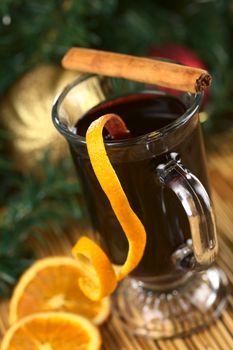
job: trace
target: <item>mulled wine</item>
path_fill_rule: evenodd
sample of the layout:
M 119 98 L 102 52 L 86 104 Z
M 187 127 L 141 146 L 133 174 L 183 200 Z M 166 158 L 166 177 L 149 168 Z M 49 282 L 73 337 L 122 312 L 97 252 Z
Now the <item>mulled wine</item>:
M 167 136 L 169 126 L 177 122 L 187 109 L 180 99 L 170 95 L 150 92 L 142 92 L 112 99 L 104 102 L 89 110 L 76 124 L 76 131 L 77 135 L 85 136 L 87 129 L 92 121 L 107 113 L 116 113 L 124 120 L 130 132 L 129 138 L 121 140 L 112 140 L 105 130 L 104 135 L 108 155 L 117 174 L 131 206 L 144 225 L 147 235 L 147 244 L 143 258 L 137 268 L 131 274 L 145 280 L 155 277 L 171 275 L 176 269 L 171 258 L 174 251 L 188 240 L 191 236 L 188 219 L 180 201 L 170 189 L 161 185 L 156 170 L 158 165 L 166 163 L 174 152 L 181 158 L 183 165 L 196 175 L 208 191 L 208 186 L 202 137 L 199 123 L 195 122 L 194 126 L 190 127 L 189 123 L 193 123 L 193 119 L 187 122 L 185 137 L 169 130 L 169 140 Z M 104 249 L 114 264 L 123 264 L 126 258 L 128 250 L 128 244 L 126 238 L 106 196 L 100 186 L 92 169 L 85 144 L 82 149 L 74 143 L 70 143 L 71 151 L 78 174 L 83 186 L 83 192 L 86 198 L 93 226 L 98 235 L 97 240 Z

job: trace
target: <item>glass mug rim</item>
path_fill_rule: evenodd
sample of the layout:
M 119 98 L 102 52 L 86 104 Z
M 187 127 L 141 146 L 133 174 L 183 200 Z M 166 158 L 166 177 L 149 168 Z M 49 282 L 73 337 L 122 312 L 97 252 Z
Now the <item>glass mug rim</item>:
M 177 129 L 188 122 L 198 111 L 201 105 L 204 95 L 204 91 L 193 94 L 187 92 L 183 93 L 189 96 L 193 96 L 194 100 L 191 106 L 187 108 L 184 113 L 169 124 L 152 132 L 139 136 L 121 140 L 119 141 L 105 141 L 105 146 L 110 149 L 119 148 L 142 144 L 147 144 L 151 142 L 155 142 L 160 140 L 167 134 Z M 66 127 L 61 121 L 59 117 L 59 110 L 61 105 L 63 101 L 72 89 L 87 80 L 94 77 L 99 77 L 101 75 L 84 73 L 79 76 L 70 83 L 64 87 L 62 91 L 56 96 L 52 108 L 52 119 L 55 126 L 61 134 L 62 134 L 69 140 L 79 144 L 86 145 L 85 137 L 75 134 Z M 147 89 L 143 90 L 143 91 L 157 95 L 163 96 L 170 95 L 163 91 Z M 106 78 L 111 80 L 111 77 L 101 76 Z M 141 93 L 141 90 L 137 91 Z M 100 101 L 100 105 L 103 101 Z M 175 95 L 169 94 L 173 96 Z

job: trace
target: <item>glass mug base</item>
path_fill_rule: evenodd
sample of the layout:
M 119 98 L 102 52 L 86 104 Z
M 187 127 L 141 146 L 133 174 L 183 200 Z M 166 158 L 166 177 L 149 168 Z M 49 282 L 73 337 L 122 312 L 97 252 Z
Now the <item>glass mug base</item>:
M 178 336 L 186 336 L 208 325 L 218 317 L 221 313 L 226 304 L 228 285 L 227 279 L 223 271 L 217 267 L 211 267 L 205 271 L 193 274 L 175 287 L 174 284 L 165 291 L 158 291 L 157 289 L 145 287 L 141 282 L 132 278 L 128 278 L 122 282 L 114 296 L 114 311 L 128 331 L 134 334 L 156 339 L 172 338 Z

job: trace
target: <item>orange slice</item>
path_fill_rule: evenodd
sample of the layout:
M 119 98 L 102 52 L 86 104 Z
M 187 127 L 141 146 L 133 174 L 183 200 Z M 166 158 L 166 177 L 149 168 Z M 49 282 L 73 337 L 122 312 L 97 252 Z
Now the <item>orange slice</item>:
M 89 157 L 96 176 L 103 190 L 107 196 L 114 212 L 118 220 L 121 225 L 128 240 L 129 245 L 129 249 L 126 261 L 121 267 L 117 268 L 112 266 L 111 262 L 101 248 L 96 245 L 92 245 L 90 239 L 86 238 L 82 242 L 78 241 L 76 245 L 72 250 L 73 254 L 79 262 L 87 266 L 82 270 L 87 272 L 85 277 L 80 279 L 80 287 L 84 293 L 92 300 L 97 300 L 107 295 L 111 294 L 116 287 L 118 281 L 122 279 L 130 273 L 139 263 L 143 255 L 146 243 L 146 233 L 143 225 L 130 206 L 126 195 L 107 155 L 105 147 L 102 133 L 105 126 L 112 128 L 114 122 L 120 130 L 117 134 L 127 132 L 126 127 L 121 118 L 114 114 L 106 114 L 93 122 L 89 127 L 86 134 L 86 140 Z
M 84 295 L 80 289 L 78 280 L 83 274 L 79 264 L 73 259 L 69 257 L 52 257 L 39 260 L 28 269 L 23 275 L 19 281 L 14 291 L 10 302 L 9 313 L 9 320 L 11 324 L 28 315 L 40 312 L 63 311 L 81 315 L 86 317 L 98 326 L 106 320 L 110 313 L 111 303 L 109 298 L 105 298 L 97 302 L 92 301 Z
M 83 317 L 63 312 L 51 312 L 49 313 L 40 313 L 28 316 L 15 323 L 6 333 L 2 341 L 1 350 L 96 350 L 100 349 L 101 343 L 101 337 L 98 330 L 90 321 Z

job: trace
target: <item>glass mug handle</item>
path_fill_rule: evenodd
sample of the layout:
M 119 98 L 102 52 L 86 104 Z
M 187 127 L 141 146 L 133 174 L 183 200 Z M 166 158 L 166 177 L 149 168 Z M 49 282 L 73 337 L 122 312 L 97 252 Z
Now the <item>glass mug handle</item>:
M 178 154 L 176 153 L 170 153 L 170 160 L 165 164 L 158 165 L 156 169 L 161 184 L 170 188 L 176 195 L 180 201 L 188 217 L 190 227 L 192 240 L 188 240 L 186 245 L 181 246 L 173 255 L 173 260 L 177 267 L 187 269 L 210 265 L 215 259 L 218 249 L 218 245 L 215 222 L 211 201 L 206 190 L 197 177 L 184 167 Z

